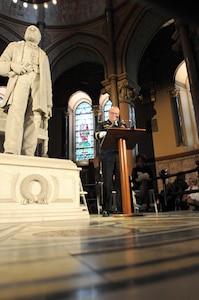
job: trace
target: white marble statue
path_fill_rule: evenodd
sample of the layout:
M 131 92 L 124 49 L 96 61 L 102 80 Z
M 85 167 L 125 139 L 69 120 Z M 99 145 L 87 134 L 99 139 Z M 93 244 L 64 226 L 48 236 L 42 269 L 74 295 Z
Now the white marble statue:
M 45 124 L 52 115 L 52 85 L 50 67 L 48 58 L 46 54 L 38 45 L 41 39 L 41 34 L 38 28 L 33 25 L 29 25 L 25 31 L 24 40 L 9 43 L 8 45 L 0 57 L 0 75 L 9 77 L 5 95 L 1 107 L 8 113 L 6 122 L 4 148 L 4 153 L 34 156 L 37 144 L 38 131 L 42 120 Z

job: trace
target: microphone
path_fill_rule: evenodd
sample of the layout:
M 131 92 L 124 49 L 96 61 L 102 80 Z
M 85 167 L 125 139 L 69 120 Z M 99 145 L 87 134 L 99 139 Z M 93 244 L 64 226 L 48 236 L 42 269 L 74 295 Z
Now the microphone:
M 119 125 L 119 116 L 117 114 L 116 119 L 114 123 L 116 124 L 114 125 L 118 127 Z

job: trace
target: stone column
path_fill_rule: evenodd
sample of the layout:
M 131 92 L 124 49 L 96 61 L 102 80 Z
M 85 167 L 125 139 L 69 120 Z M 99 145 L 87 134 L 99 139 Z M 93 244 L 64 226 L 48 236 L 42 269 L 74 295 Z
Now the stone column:
M 125 73 L 124 74 L 120 74 L 118 77 L 118 96 L 120 108 L 120 115 L 121 119 L 125 120 L 127 124 L 128 127 L 134 127 L 136 126 L 135 113 L 134 114 L 135 108 L 135 100 L 139 99 L 141 97 L 139 94 L 140 87 Z
M 127 74 L 125 73 L 126 74 L 121 74 L 118 78 L 118 94 L 120 110 L 120 119 L 124 121 L 129 128 L 136 127 L 135 112 L 135 100 L 137 100 L 140 96 L 139 97 L 139 92 L 140 88 L 138 86 L 133 80 L 129 78 Z M 133 165 L 134 167 L 134 159 L 136 155 L 136 146 L 135 148 L 131 150 L 127 150 L 128 169 L 129 175 L 130 176 L 131 176 L 132 170 Z
M 106 6 L 105 10 L 106 16 L 107 32 L 108 48 L 108 76 L 110 87 L 110 93 L 112 102 L 114 106 L 118 106 L 117 86 L 117 82 L 116 65 L 115 54 L 114 35 L 114 27 L 112 13 L 112 1 L 110 0 L 106 0 Z

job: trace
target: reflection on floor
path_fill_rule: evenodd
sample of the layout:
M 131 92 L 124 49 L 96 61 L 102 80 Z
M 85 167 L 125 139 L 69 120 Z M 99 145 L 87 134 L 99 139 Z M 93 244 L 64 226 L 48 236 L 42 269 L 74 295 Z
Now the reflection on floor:
M 127 299 L 143 300 L 148 298 L 158 300 L 177 300 L 198 299 L 199 285 L 199 212 L 177 211 L 164 213 L 143 213 L 143 215 L 130 217 L 113 217 L 104 218 L 100 215 L 91 215 L 89 220 L 56 221 L 35 223 L 0 223 L 0 237 L 1 241 L 0 254 L 0 300 L 8 299 L 57 300 L 62 299 L 77 300 L 108 300 L 113 299 L 120 300 Z

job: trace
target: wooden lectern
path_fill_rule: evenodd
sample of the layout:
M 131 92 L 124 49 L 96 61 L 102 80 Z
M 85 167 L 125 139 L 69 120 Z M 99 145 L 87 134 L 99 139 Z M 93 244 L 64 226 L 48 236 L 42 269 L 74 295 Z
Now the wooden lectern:
M 112 149 L 114 150 L 118 150 L 119 154 L 120 171 L 121 189 L 122 202 L 123 214 L 125 216 L 132 216 L 131 198 L 130 191 L 130 185 L 128 171 L 127 160 L 127 156 L 126 149 L 133 149 L 143 135 L 147 131 L 144 129 L 118 128 L 109 128 L 107 134 L 103 139 L 101 143 L 101 149 L 106 150 Z

